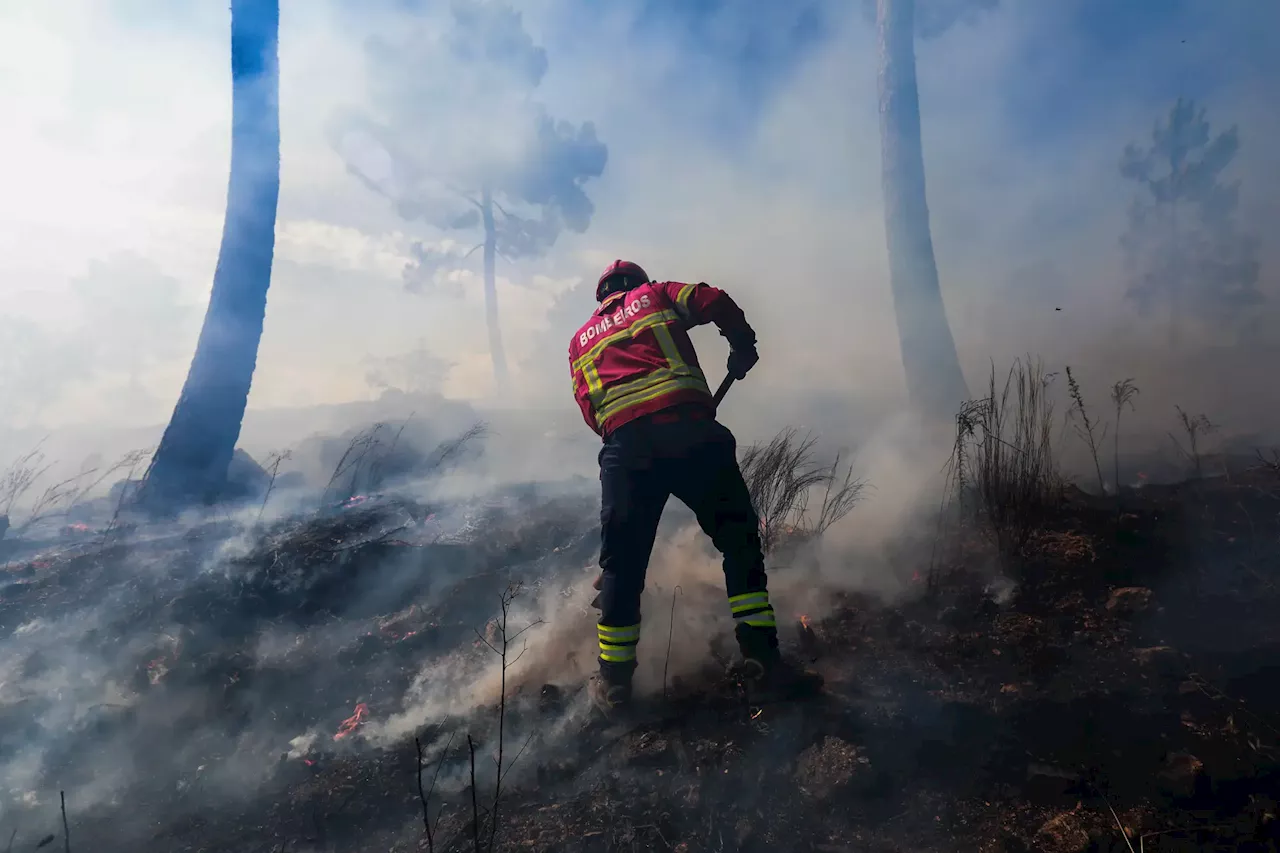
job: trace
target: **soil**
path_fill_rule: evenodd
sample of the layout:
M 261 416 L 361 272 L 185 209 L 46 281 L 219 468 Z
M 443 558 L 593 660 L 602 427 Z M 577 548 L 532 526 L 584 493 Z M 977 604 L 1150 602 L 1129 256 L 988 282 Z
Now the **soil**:
M 411 737 L 386 750 L 335 742 L 303 760 L 281 758 L 281 769 L 247 796 L 204 808 L 198 788 L 139 784 L 123 800 L 74 815 L 71 848 L 82 851 L 469 851 L 933 851 L 1280 851 L 1280 479 L 1264 469 L 1243 476 L 1126 491 L 1122 503 L 1074 491 L 1017 556 L 1000 562 L 1016 582 L 1006 594 L 987 569 L 997 559 L 978 528 L 952 531 L 947 556 L 918 566 L 918 593 L 894 604 L 857 594 L 840 598 L 828 616 L 787 630 L 787 651 L 824 675 L 827 688 L 817 697 L 761 707 L 750 706 L 733 677 L 712 660 L 703 678 L 683 679 L 615 721 L 565 710 L 582 705 L 578 684 L 512 694 L 502 708 L 483 708 L 466 720 L 442 720 L 420 734 L 424 767 Z M 376 708 L 384 695 L 402 694 L 425 655 L 460 641 L 469 588 L 491 592 L 515 577 L 544 578 L 543 554 L 571 552 L 581 565 L 593 546 L 591 527 L 539 524 L 535 544 L 486 547 L 430 557 L 466 564 L 450 604 L 425 607 L 422 589 L 410 586 L 343 619 L 370 627 L 368 641 L 345 648 L 341 659 L 360 688 L 304 677 L 316 660 L 288 661 L 269 673 L 235 657 L 245 646 L 203 626 L 233 619 L 212 590 L 155 607 L 187 628 L 160 688 L 185 697 L 219 679 L 218 727 L 233 733 L 238 691 L 277 703 L 296 725 L 320 715 L 329 731 L 363 724 L 354 699 Z M 0 621 L 6 635 L 35 609 L 65 607 L 57 579 L 104 558 L 101 552 L 46 569 L 11 568 L 11 586 L 0 590 Z M 266 624 L 315 625 L 336 591 L 310 586 L 286 601 L 255 591 L 260 615 L 242 625 L 257 636 Z M 493 774 L 488 771 L 500 712 L 506 732 L 533 732 L 525 755 L 522 739 L 504 740 L 506 776 L 493 822 Z M 444 743 L 441 782 L 429 796 L 433 837 L 427 841 L 415 768 L 429 789 Z M 213 725 L 207 706 L 165 725 Z M 364 557 L 385 565 L 391 544 L 373 540 Z M 33 850 L 45 832 L 23 831 L 14 850 Z M 475 746 L 479 791 L 469 785 L 468 737 Z M 298 703 L 304 689 L 313 689 L 323 702 Z M 44 593 L 14 589 L 39 577 Z M 9 706 L 10 725 L 32 724 Z

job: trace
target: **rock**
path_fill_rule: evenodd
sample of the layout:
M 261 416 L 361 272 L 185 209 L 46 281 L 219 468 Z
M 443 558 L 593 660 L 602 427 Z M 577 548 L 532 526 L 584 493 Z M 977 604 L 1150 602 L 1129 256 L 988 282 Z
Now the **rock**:
M 1112 591 L 1106 605 L 1106 610 L 1123 615 L 1132 615 L 1143 611 L 1149 606 L 1153 595 L 1152 590 L 1145 587 L 1122 587 Z
M 1073 810 L 1061 813 L 1046 821 L 1037 832 L 1036 839 L 1038 843 L 1037 849 L 1049 853 L 1080 853 L 1088 848 L 1091 841 L 1089 835 L 1080 825 L 1078 814 Z
M 1169 675 L 1179 674 L 1185 669 L 1182 655 L 1176 650 L 1168 646 L 1154 646 L 1134 650 L 1134 655 L 1138 662 L 1144 666 L 1149 667 L 1162 674 Z
M 1189 798 L 1195 793 L 1198 782 L 1202 776 L 1204 767 L 1200 759 L 1190 753 L 1176 752 L 1168 755 L 1163 768 L 1157 773 L 1157 779 L 1163 792 L 1177 798 Z
M 835 736 L 828 736 L 819 744 L 811 745 L 798 756 L 795 778 L 802 791 L 818 800 L 825 800 L 849 786 L 856 776 L 867 773 L 870 769 L 870 762 L 854 745 Z
M 262 496 L 270 480 L 270 474 L 242 448 L 235 448 L 226 472 L 226 496 L 230 498 L 240 498 Z
M 142 479 L 126 479 L 115 482 L 110 488 L 108 494 L 108 499 L 113 507 L 120 505 L 128 505 L 135 499 L 143 483 Z

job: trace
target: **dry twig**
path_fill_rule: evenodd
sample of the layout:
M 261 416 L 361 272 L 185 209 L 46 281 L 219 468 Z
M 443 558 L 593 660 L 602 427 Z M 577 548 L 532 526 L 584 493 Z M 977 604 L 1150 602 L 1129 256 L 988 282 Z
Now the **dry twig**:
M 1122 492 L 1120 479 L 1119 456 L 1119 441 L 1121 417 L 1126 405 L 1131 411 L 1135 409 L 1133 401 L 1140 392 L 1130 377 L 1115 383 L 1111 390 L 1111 400 L 1115 408 L 1115 423 L 1113 435 L 1113 459 L 1118 515 L 1122 513 Z
M 60 791 L 61 814 L 64 832 L 64 853 L 71 853 L 71 848 L 69 838 L 69 827 L 66 809 L 65 795 L 65 791 Z
M 1168 433 L 1175 447 L 1192 465 L 1196 479 L 1200 479 L 1203 475 L 1200 443 L 1203 438 L 1217 429 L 1218 425 L 1211 422 L 1205 414 L 1189 415 L 1179 406 L 1175 406 L 1179 422 L 1188 439 L 1188 447 L 1184 448 L 1179 440 L 1172 433 Z
M 1100 495 L 1105 494 L 1106 489 L 1100 463 L 1100 448 L 1109 428 L 1108 424 L 1100 424 L 1089 416 L 1080 387 L 1068 365 L 1065 369 L 1067 379 L 1069 396 L 1072 401 L 1066 416 L 1077 434 L 1089 449 L 1095 469 Z
M 434 829 L 429 814 L 429 804 L 430 798 L 435 789 L 442 767 L 455 735 L 451 733 L 439 759 L 429 788 L 424 790 L 422 779 L 422 768 L 423 752 L 420 739 L 415 736 L 415 742 L 417 761 L 416 769 L 417 787 L 422 810 L 424 827 L 429 853 L 434 853 Z
M 664 660 L 663 677 L 662 681 L 663 685 L 663 699 L 666 700 L 667 696 L 667 679 L 668 669 L 672 645 L 674 628 L 674 616 L 677 594 L 682 595 L 682 586 L 676 585 L 672 592 L 672 597 L 669 622 L 669 632 L 668 643 Z

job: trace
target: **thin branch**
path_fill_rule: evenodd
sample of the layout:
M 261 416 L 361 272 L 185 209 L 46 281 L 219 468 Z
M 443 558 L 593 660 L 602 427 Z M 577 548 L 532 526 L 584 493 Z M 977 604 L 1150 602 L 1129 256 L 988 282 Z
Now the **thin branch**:
M 504 779 L 514 767 L 525 750 L 534 737 L 534 732 L 531 731 L 525 742 L 507 767 L 505 772 L 502 775 Z
M 422 807 L 424 828 L 430 853 L 434 853 L 434 834 L 429 815 L 429 804 L 430 798 L 435 789 L 442 767 L 456 733 L 451 733 L 438 761 L 429 787 L 424 791 L 422 781 L 422 765 L 423 751 L 419 738 L 415 737 L 415 744 L 417 755 L 417 784 L 420 802 Z
M 664 660 L 663 679 L 663 699 L 666 700 L 667 696 L 667 677 L 673 637 L 674 627 L 674 616 L 677 594 L 682 595 L 682 587 L 678 585 L 673 588 L 669 621 L 669 632 L 668 643 Z
M 470 733 L 467 737 L 469 752 L 472 808 L 473 812 L 473 820 L 472 824 L 474 853 L 481 853 L 482 849 L 479 836 L 480 820 L 477 796 L 475 769 L 475 746 Z
M 486 639 L 478 630 L 473 628 L 473 631 L 476 635 L 478 639 L 497 655 L 501 655 L 501 652 Z
M 64 832 L 64 853 L 71 853 L 71 849 L 69 837 L 69 827 L 66 809 L 65 791 L 60 791 L 61 814 Z
M 545 623 L 543 619 L 537 619 L 510 637 L 510 641 L 513 641 L 532 628 Z

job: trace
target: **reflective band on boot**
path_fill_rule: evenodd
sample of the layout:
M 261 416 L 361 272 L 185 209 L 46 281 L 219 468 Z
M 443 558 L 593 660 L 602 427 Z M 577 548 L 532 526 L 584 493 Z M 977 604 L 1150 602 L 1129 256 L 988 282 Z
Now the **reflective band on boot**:
M 774 611 L 770 604 L 767 591 L 757 591 L 729 597 L 732 614 L 736 625 L 746 625 L 752 628 L 776 630 L 776 620 Z
M 600 653 L 600 660 L 609 663 L 623 663 L 636 661 L 636 648 L 640 634 L 640 624 L 623 627 L 616 627 L 597 624 Z

